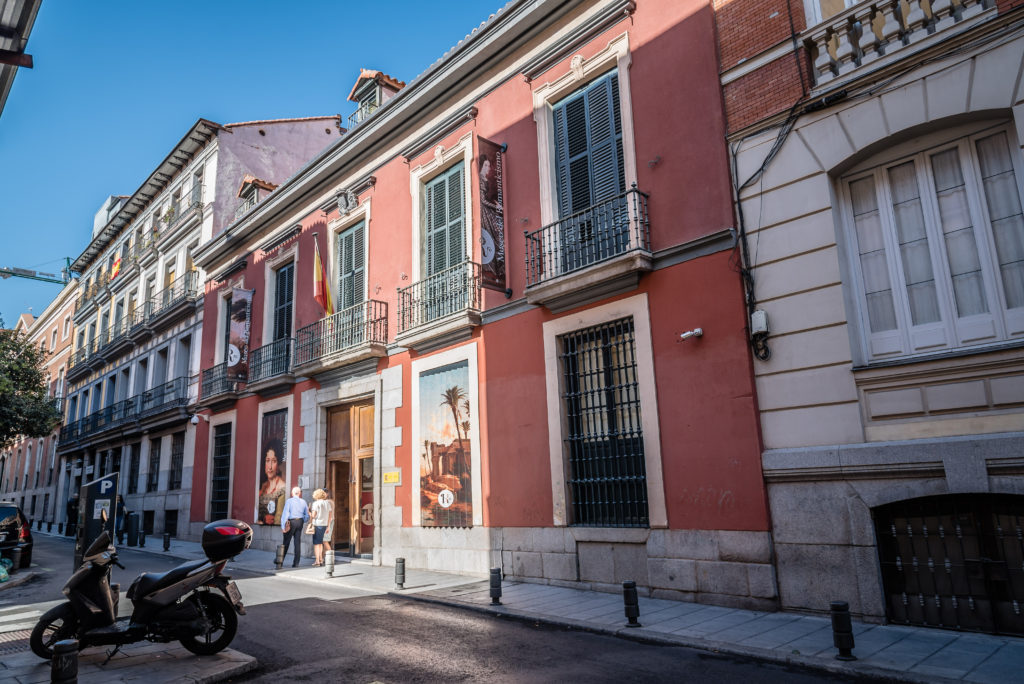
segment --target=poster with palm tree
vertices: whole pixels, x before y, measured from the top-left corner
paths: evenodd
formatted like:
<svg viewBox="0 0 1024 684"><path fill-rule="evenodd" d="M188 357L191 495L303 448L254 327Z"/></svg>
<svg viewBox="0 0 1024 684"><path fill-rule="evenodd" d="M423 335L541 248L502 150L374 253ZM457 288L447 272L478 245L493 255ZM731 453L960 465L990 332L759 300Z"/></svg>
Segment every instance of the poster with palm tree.
<svg viewBox="0 0 1024 684"><path fill-rule="evenodd" d="M469 362L463 361L422 373L419 382L419 402L421 434L420 457L420 490L421 524L425 526L446 527L468 527L472 525L472 479L470 435L475 426L469 408Z"/></svg>

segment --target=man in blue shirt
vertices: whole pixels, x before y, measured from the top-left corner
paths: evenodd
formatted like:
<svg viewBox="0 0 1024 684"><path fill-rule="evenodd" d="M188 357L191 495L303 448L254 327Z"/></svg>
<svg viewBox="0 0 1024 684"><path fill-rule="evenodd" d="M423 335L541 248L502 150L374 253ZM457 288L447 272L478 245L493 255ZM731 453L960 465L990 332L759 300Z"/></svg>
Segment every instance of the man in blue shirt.
<svg viewBox="0 0 1024 684"><path fill-rule="evenodd" d="M286 501L281 515L284 550L283 556L287 555L290 543L294 538L294 558L293 567L298 567L300 556L300 541L305 523L310 519L308 505L301 497L302 491L301 487L293 487L292 496Z"/></svg>

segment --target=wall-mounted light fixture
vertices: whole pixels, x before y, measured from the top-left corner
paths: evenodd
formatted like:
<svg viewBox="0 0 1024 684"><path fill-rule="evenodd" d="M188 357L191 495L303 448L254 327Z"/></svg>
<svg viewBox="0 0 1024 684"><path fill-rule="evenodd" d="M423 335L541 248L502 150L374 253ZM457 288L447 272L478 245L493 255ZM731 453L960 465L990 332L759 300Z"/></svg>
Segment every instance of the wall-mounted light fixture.
<svg viewBox="0 0 1024 684"><path fill-rule="evenodd" d="M692 337L703 337L703 329L698 327L692 330L687 331L681 334L680 335L680 340L686 340Z"/></svg>

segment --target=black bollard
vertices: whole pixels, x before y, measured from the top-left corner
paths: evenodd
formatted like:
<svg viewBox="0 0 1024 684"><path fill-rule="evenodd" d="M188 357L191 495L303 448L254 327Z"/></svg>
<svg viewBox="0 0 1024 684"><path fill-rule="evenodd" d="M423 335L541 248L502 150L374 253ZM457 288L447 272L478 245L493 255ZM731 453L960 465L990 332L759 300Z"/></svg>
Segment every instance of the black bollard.
<svg viewBox="0 0 1024 684"><path fill-rule="evenodd" d="M641 626L637 619L639 615L639 609L638 598L635 581L625 581L623 584L623 595L625 610L625 615L628 620L627 627L639 627Z"/></svg>
<svg viewBox="0 0 1024 684"><path fill-rule="evenodd" d="M145 547L145 540L146 534L144 530L140 528L138 538L138 547Z"/></svg>
<svg viewBox="0 0 1024 684"><path fill-rule="evenodd" d="M21 559L22 551L20 547L14 547L11 552L12 567L8 570L10 575L16 574L19 570L21 566Z"/></svg>
<svg viewBox="0 0 1024 684"><path fill-rule="evenodd" d="M492 605L502 605L500 600L502 593L501 583L502 577L500 568L492 568L490 571L489 593Z"/></svg>
<svg viewBox="0 0 1024 684"><path fill-rule="evenodd" d="M852 624L848 603L844 601L833 601L830 605L834 646L840 651L834 658L841 661L853 661L857 658L852 654L852 650L855 646Z"/></svg>
<svg viewBox="0 0 1024 684"><path fill-rule="evenodd" d="M325 550L324 559L325 574L327 578L333 577L335 564L335 557L333 549Z"/></svg>
<svg viewBox="0 0 1024 684"><path fill-rule="evenodd" d="M277 546L275 557L275 568L278 570L282 569L285 550L285 548L283 544Z"/></svg>
<svg viewBox="0 0 1024 684"><path fill-rule="evenodd" d="M50 521L48 522L47 523L47 531L48 533L52 533L53 523L54 522Z"/></svg>
<svg viewBox="0 0 1024 684"><path fill-rule="evenodd" d="M64 523L59 521L58 526L58 534L63 536L64 532Z"/></svg>
<svg viewBox="0 0 1024 684"><path fill-rule="evenodd" d="M405 577L405 558L396 558L395 565L395 579L396 589L400 590L404 589Z"/></svg>
<svg viewBox="0 0 1024 684"><path fill-rule="evenodd" d="M163 535L163 551L168 552L170 548L170 543L171 535L166 532Z"/></svg>
<svg viewBox="0 0 1024 684"><path fill-rule="evenodd" d="M51 683L68 684L77 684L79 647L76 640L70 639L56 642L53 647L53 655L51 659Z"/></svg>

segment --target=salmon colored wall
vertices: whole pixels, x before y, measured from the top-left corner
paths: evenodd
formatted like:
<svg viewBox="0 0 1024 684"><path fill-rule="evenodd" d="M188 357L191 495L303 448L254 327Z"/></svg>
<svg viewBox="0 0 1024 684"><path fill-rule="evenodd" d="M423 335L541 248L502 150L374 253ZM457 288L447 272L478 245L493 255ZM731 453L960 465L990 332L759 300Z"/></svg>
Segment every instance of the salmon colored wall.
<svg viewBox="0 0 1024 684"><path fill-rule="evenodd" d="M210 475L208 471L210 427L209 422L201 418L195 429L194 453L190 502L190 518L191 522L205 521L208 498L208 483ZM207 417L211 414L207 412L200 412Z"/></svg>

